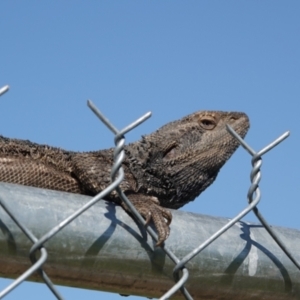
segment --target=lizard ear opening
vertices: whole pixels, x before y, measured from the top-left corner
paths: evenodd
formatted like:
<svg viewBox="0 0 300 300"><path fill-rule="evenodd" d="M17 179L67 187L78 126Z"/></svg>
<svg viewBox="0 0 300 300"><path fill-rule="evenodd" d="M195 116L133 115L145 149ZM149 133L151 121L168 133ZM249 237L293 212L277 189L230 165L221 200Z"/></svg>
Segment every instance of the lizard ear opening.
<svg viewBox="0 0 300 300"><path fill-rule="evenodd" d="M175 157L177 153L176 148L177 150L177 143L175 142L173 142L167 146L165 150L164 148L163 157L163 159L171 159Z"/></svg>

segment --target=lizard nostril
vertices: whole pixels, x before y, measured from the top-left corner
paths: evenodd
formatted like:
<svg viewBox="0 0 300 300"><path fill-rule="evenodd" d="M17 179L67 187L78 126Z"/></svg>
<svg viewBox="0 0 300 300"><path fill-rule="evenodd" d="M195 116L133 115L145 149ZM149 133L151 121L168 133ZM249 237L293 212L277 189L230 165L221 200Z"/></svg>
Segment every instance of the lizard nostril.
<svg viewBox="0 0 300 300"><path fill-rule="evenodd" d="M229 120L232 122L238 120L238 117L234 116L231 116Z"/></svg>

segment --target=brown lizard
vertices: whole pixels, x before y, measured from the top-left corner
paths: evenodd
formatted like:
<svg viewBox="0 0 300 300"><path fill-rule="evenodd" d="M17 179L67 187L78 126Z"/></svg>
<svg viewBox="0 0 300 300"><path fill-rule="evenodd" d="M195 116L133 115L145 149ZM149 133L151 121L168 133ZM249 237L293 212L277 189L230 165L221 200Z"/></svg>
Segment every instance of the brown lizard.
<svg viewBox="0 0 300 300"><path fill-rule="evenodd" d="M151 134L143 136L141 140L125 146L125 158L122 164L124 169L125 177L120 187L144 218L148 221L152 219L157 230L159 239L156 245L160 245L166 240L170 231L169 227L172 217L171 213L167 208L177 209L193 200L213 182L221 168L237 148L239 144L227 131L225 125L229 124L243 138L249 129L249 120L246 114L235 112L207 111L200 111L187 116L181 119L167 124ZM74 152L35 143L25 140L10 139L0 136L0 181L13 183L42 188L89 195L96 195L110 184L110 174L113 161L113 149L90 152ZM118 197L113 191L106 199L120 204L128 212L127 206Z"/></svg>

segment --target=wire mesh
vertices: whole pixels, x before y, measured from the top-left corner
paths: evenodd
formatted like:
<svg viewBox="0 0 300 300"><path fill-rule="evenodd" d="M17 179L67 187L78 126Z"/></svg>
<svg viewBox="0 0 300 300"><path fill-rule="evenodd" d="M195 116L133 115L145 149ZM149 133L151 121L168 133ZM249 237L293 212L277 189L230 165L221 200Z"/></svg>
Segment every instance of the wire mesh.
<svg viewBox="0 0 300 300"><path fill-rule="evenodd" d="M7 213L33 244L29 252L29 256L32 264L28 269L3 290L0 293L0 299L4 297L35 272L39 272L38 273L57 299L63 299L43 269L43 264L47 261L48 255L45 243L51 239L74 220L114 190L118 193L119 197L126 203L135 219L144 226L152 238L157 242L157 235L151 227L147 226L145 221L122 191L119 186L124 177L124 171L122 167L122 162L125 155L124 151L125 139L124 135L146 120L151 116L150 111L121 130L119 130L103 115L91 101L88 101L88 106L94 113L106 126L114 135L115 146L114 157L114 162L111 172L111 184L101 192L76 211L39 238L35 237L29 229L15 217L13 210L6 205L4 199L0 199L0 204ZM167 246L162 245L162 249L165 253L175 264L173 271L174 285L159 299L168 299L178 291L180 290L185 299L193 299L189 292L184 286L189 278L189 272L185 265L208 246L251 211L253 211L266 230L294 264L300 271L300 265L274 231L268 224L259 211L257 205L261 199L261 195L259 187L261 176L260 168L262 164L262 156L272 149L289 136L289 132L286 132L262 149L256 152L227 124L227 131L234 136L242 146L252 157L251 184L247 194L248 206L200 245L194 249L183 258L178 258ZM4 94L10 87L5 86L0 89L0 96Z"/></svg>

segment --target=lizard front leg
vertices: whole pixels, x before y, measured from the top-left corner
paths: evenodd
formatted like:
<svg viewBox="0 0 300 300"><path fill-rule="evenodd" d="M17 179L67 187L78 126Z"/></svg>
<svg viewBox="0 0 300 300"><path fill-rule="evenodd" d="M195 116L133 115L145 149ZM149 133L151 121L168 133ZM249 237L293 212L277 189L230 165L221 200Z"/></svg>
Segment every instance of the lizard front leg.
<svg viewBox="0 0 300 300"><path fill-rule="evenodd" d="M132 203L140 214L144 217L146 221L146 225L148 225L152 219L158 234L158 240L155 246L161 246L168 237L170 233L170 228L169 226L172 220L172 215L170 211L162 207L156 197L142 194L129 194L127 196ZM122 200L121 205L125 210L131 214L130 210Z"/></svg>
<svg viewBox="0 0 300 300"><path fill-rule="evenodd" d="M160 206L159 202L156 197L151 196L140 193L135 193L136 183L132 174L125 169L125 177L119 186L121 189L127 196L138 211L146 220L147 225L152 220L157 230L158 236L157 246L160 246L168 238L170 231L169 224L171 223L172 217L170 211ZM79 154L72 157L73 174L77 177L79 182L89 191L91 195L95 195L107 187L110 183L110 174L112 161L111 157L112 155L112 151L106 151L108 152L103 152L84 154ZM105 198L119 204L132 216L131 212L124 202L119 199L115 191Z"/></svg>

